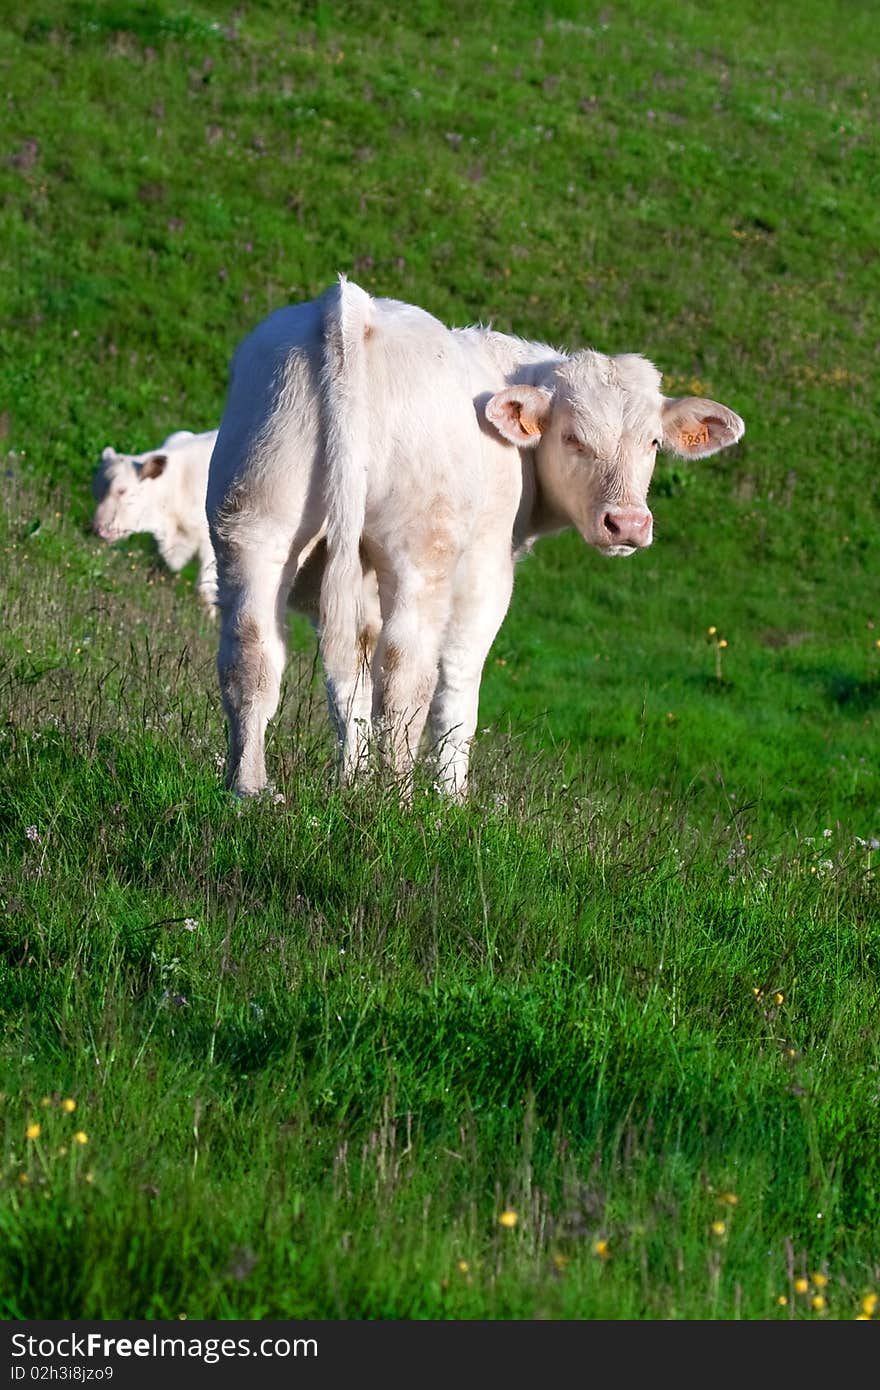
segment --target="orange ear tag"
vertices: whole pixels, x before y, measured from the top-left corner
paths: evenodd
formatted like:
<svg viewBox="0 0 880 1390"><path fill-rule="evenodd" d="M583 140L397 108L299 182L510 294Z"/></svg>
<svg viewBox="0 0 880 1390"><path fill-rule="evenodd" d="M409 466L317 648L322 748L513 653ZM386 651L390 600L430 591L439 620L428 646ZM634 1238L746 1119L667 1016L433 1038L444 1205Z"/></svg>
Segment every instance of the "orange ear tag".
<svg viewBox="0 0 880 1390"><path fill-rule="evenodd" d="M696 430L681 430L681 436L682 442L686 448L696 448L705 445L709 440L709 431L706 424L702 423Z"/></svg>
<svg viewBox="0 0 880 1390"><path fill-rule="evenodd" d="M519 421L522 432L528 435L535 435L541 433L541 428L534 419L527 418L521 415Z"/></svg>

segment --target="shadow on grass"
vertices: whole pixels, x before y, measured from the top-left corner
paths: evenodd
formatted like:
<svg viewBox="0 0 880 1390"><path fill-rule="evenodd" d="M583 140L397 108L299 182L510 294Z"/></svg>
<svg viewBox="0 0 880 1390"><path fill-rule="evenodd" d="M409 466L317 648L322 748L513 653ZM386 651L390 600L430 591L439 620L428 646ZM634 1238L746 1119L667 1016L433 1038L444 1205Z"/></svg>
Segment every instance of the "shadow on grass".
<svg viewBox="0 0 880 1390"><path fill-rule="evenodd" d="M844 671L821 669L815 673L822 682L829 700L840 708L859 714L875 708L880 702L880 679L873 677L865 679Z"/></svg>

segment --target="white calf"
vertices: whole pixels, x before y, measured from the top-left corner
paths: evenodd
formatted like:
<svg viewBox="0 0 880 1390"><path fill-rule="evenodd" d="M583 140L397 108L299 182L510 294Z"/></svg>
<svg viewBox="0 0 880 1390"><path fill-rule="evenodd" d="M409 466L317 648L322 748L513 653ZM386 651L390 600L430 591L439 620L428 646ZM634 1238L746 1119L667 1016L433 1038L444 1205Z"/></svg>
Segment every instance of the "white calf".
<svg viewBox="0 0 880 1390"><path fill-rule="evenodd" d="M214 430L198 434L187 431L174 432L157 448L141 454L120 454L108 446L104 450L93 481L93 494L97 503L92 528L105 541L114 542L136 533L151 532L155 538L162 558L172 571L178 571L194 556L199 557L198 593L208 613L214 615L216 603L216 567L205 510L205 501L209 463L218 432Z"/></svg>
<svg viewBox="0 0 880 1390"><path fill-rule="evenodd" d="M455 796L465 792L483 663L510 602L515 559L538 537L573 526L605 556L629 555L652 541L652 517L645 502L658 448L696 459L732 444L744 433L741 417L714 400L663 397L659 370L639 354L608 356L589 349L572 354L482 328L450 329L416 306L370 296L343 277L319 299L274 312L243 342L233 358L227 402L210 468L206 508L218 563L218 597L222 621L217 670L228 721L227 783L239 794L257 793L266 783L264 745L267 723L276 709L285 657L285 604L298 572L320 560L320 648L331 714L339 735L342 777L348 780L362 764L374 731L391 766L406 780L427 722L438 761L438 783Z"/></svg>

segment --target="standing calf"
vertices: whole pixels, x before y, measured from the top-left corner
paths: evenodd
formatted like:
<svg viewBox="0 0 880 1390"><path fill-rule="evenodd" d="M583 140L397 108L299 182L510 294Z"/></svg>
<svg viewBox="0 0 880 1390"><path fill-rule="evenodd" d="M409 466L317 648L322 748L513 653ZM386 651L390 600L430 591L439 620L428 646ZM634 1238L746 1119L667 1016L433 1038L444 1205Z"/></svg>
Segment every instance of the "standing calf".
<svg viewBox="0 0 880 1390"><path fill-rule="evenodd" d="M227 401L210 467L206 508L217 560L221 630L217 669L228 722L227 784L240 795L259 792L266 784L264 747L267 724L277 707L285 658L285 607L301 566L317 570L320 586L319 642L329 706L339 739L341 777L349 781L364 762L374 733L389 764L405 781L427 722L440 786L454 796L465 793L483 664L510 602L515 560L539 537L572 527L605 556L625 556L652 543L652 516L645 502L658 448L696 459L733 444L743 435L744 423L730 408L705 398L665 398L659 371L640 354L569 353L480 327L450 329L422 309L394 300L374 299L342 276L321 298L270 314L238 348L232 363Z"/></svg>

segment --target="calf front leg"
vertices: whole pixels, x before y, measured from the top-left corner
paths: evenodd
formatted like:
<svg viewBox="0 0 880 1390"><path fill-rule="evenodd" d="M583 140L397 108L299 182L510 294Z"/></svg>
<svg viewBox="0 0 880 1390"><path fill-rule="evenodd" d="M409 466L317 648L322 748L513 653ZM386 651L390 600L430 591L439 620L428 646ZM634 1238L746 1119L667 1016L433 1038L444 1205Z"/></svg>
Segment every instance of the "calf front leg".
<svg viewBox="0 0 880 1390"><path fill-rule="evenodd" d="M350 785L368 765L371 746L373 695L372 666L378 631L370 624L366 624L359 633L358 648L351 670L346 673L337 672L328 674L325 681L328 708L338 741L338 776L342 785Z"/></svg>
<svg viewBox="0 0 880 1390"><path fill-rule="evenodd" d="M380 734L380 745L385 762L399 779L405 794L409 794L413 767L429 711L436 682L439 646L448 611L449 584L445 576L430 582L422 582L408 593L399 586L393 608L383 627L374 662L373 717Z"/></svg>
<svg viewBox="0 0 880 1390"><path fill-rule="evenodd" d="M208 540L199 547L199 573L196 586L199 598L208 616L213 619L217 617L217 567L216 558L212 544Z"/></svg>
<svg viewBox="0 0 880 1390"><path fill-rule="evenodd" d="M513 568L508 543L493 560L484 553L479 558L479 564L464 562L458 574L452 614L444 639L439 665L439 676L430 712L430 737L437 764L437 784L439 789L456 799L463 799L467 792L471 743L477 727L480 683L486 657L507 610L512 590Z"/></svg>
<svg viewBox="0 0 880 1390"><path fill-rule="evenodd" d="M363 569L359 611L360 622L355 649L341 660L338 651L332 654L322 647L326 694L329 714L338 739L338 776L342 785L349 785L368 766L372 741L373 682L372 671L376 646L382 626L382 619L375 572L366 563ZM293 591L293 602L317 627L319 618L319 595L326 555L323 541L297 576Z"/></svg>

